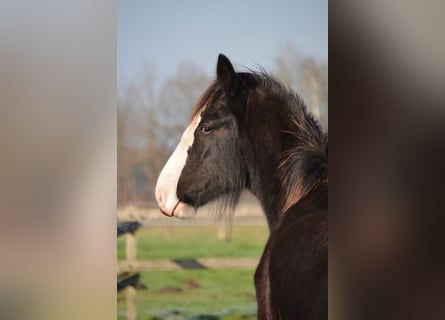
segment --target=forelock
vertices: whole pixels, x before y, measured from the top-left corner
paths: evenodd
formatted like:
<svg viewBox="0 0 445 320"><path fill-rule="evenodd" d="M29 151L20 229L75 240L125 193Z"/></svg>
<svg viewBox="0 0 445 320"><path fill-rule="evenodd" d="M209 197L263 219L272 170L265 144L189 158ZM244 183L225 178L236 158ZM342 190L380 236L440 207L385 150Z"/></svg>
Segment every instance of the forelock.
<svg viewBox="0 0 445 320"><path fill-rule="evenodd" d="M195 118L197 114L204 112L204 111L212 106L215 100L218 96L222 88L218 81L213 81L209 87L207 89L199 98L193 109L194 109L192 115L191 119Z"/></svg>

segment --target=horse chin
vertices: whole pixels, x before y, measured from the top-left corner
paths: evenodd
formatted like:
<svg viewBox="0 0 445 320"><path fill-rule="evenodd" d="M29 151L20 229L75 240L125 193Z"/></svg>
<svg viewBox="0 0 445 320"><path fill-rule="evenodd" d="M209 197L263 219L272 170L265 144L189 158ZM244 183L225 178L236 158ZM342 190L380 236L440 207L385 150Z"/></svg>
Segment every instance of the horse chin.
<svg viewBox="0 0 445 320"><path fill-rule="evenodd" d="M176 207L173 213L173 216L180 219L190 219L195 217L196 215L197 210L194 207L183 202L179 202L179 203Z"/></svg>

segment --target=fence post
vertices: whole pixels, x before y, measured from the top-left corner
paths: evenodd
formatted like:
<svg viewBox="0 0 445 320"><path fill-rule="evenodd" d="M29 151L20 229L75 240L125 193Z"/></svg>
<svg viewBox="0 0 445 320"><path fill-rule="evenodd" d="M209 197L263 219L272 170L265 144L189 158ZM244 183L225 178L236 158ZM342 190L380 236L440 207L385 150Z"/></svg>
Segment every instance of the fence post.
<svg viewBox="0 0 445 320"><path fill-rule="evenodd" d="M137 318L136 294L136 289L132 286L129 286L125 288L126 292L125 291L126 298L127 318L127 320L136 320Z"/></svg>
<svg viewBox="0 0 445 320"><path fill-rule="evenodd" d="M137 252L137 244L135 234L131 233L128 233L125 235L126 239L126 260L129 261L134 261L136 260Z"/></svg>
<svg viewBox="0 0 445 320"><path fill-rule="evenodd" d="M232 231L232 219L233 215L234 214L230 213L222 217L222 218L217 227L217 236L219 240L231 241Z"/></svg>
<svg viewBox="0 0 445 320"><path fill-rule="evenodd" d="M127 320L136 320L137 318L136 294L136 289L132 286L128 286L125 293L126 299L127 316ZM125 233L126 241L126 259L128 262L132 262L136 261L137 253L137 242L136 237L134 233Z"/></svg>

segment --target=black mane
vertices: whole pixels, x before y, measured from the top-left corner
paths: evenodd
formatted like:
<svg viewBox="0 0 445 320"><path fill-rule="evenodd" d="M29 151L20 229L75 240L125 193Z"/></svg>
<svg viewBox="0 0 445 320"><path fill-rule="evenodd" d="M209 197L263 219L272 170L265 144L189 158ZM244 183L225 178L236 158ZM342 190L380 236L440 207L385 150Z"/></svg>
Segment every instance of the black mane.
<svg viewBox="0 0 445 320"><path fill-rule="evenodd" d="M304 102L297 93L286 87L271 75L262 70L261 72L255 72L251 73L256 82L255 90L251 92L248 101L248 109L254 108L253 104L265 104L279 113L282 120L280 126L283 144L280 156L279 171L283 194L280 205L280 212L284 213L319 184L325 182L328 178L328 135L323 130L317 119L309 113Z"/></svg>
<svg viewBox="0 0 445 320"><path fill-rule="evenodd" d="M251 89L247 98L245 120L249 122L249 112L255 114L258 108L271 108L270 111L277 112L281 119L280 128L283 144L277 169L281 180L282 195L279 208L280 214L284 213L319 184L326 182L328 175L328 135L323 130L317 119L309 113L304 102L297 93L290 89L264 70L258 71L249 70L249 72L240 72L236 74L240 83L237 89L246 87ZM213 103L223 92L222 82L215 80L201 96L195 106L192 117L210 107ZM231 195L232 201L225 201L228 209L232 209L239 197L240 189L236 195ZM220 211L225 211L225 205L217 207Z"/></svg>

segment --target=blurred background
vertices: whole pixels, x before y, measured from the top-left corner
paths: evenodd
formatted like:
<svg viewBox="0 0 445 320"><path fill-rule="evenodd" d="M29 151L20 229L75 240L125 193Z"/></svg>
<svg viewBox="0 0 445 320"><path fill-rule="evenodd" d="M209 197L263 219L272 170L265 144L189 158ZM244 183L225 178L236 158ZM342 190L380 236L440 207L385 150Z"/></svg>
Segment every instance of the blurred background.
<svg viewBox="0 0 445 320"><path fill-rule="evenodd" d="M118 253L121 290L118 295L118 319L226 319L256 319L256 305L253 274L268 236L268 229L260 207L252 195L245 193L235 214L218 221L205 208L199 210L196 220L186 222L161 216L154 200L154 188L158 174L175 147L188 122L193 106L200 95L215 77L216 62L219 52L227 55L237 70L263 68L294 90L304 99L310 111L317 116L324 127L328 129L328 8L327 1L226 1L222 2L196 1L118 1L117 37L118 83L117 143L117 187L118 219L122 232L118 239Z"/></svg>
<svg viewBox="0 0 445 320"><path fill-rule="evenodd" d="M150 205L151 189L158 169L177 138L162 131L176 123L178 133L185 124L177 104L168 104L177 114L173 118L161 104L161 90L182 74L185 80L193 72L213 79L217 53L226 53L239 68L260 66L277 75L280 55L295 56L299 67L306 57L321 65L327 58L327 2L272 2L250 1L217 3L156 1L60 0L3 2L0 23L0 133L1 146L0 169L0 319L112 319L138 315L138 319L251 319L256 317L252 274L269 231L260 217L242 217L249 200L242 203L233 220L232 234L223 231L218 239L218 226L201 211L196 222L160 221L158 210ZM331 169L330 224L330 299L334 300L331 319L445 319L444 190L445 57L443 1L430 0L378 1L361 2L345 0L329 7L330 105L330 165ZM148 289L120 291L116 300L116 250L120 268L130 269L134 276L122 277L119 285L142 282ZM121 225L116 248L116 199L119 194L119 222L137 222ZM326 125L327 104L319 103L321 120ZM185 115L193 104L179 97ZM281 68L298 77L305 75L288 66ZM174 91L165 91L163 99L172 99ZM302 83L299 91L311 106ZM119 151L119 170L116 161L116 145ZM116 170L119 174L119 193L116 185Z"/></svg>

